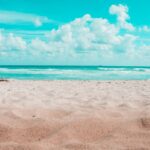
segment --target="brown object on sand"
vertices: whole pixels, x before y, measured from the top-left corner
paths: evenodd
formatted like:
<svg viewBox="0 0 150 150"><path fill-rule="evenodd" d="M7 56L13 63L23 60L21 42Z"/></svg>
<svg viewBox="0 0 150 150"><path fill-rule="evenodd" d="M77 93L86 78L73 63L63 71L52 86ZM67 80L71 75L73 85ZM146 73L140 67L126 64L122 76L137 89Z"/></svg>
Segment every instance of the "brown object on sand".
<svg viewBox="0 0 150 150"><path fill-rule="evenodd" d="M0 79L0 82L8 82L8 80L6 79Z"/></svg>

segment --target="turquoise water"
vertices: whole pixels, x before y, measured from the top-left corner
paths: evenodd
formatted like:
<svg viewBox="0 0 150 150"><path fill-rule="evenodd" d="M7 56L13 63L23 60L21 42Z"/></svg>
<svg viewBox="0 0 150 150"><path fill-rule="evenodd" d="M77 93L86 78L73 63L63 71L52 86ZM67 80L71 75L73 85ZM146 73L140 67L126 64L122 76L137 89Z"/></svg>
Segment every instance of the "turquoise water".
<svg viewBox="0 0 150 150"><path fill-rule="evenodd" d="M13 79L18 79L25 80L23 79L34 80L146 80L150 79L150 67L125 67L121 66L117 67L113 66L0 66L0 78Z"/></svg>

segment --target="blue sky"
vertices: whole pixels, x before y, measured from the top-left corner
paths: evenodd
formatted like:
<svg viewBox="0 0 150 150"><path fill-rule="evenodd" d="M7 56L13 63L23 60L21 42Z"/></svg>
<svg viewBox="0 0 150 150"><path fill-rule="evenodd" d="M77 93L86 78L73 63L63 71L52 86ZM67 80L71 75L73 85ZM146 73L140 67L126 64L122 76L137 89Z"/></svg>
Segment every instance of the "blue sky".
<svg viewBox="0 0 150 150"><path fill-rule="evenodd" d="M33 65L88 65L143 65L150 66L150 17L147 16L150 14L149 4L150 6L150 1L146 0L135 0L12 0L14 1L6 0L0 0L0 64Z"/></svg>

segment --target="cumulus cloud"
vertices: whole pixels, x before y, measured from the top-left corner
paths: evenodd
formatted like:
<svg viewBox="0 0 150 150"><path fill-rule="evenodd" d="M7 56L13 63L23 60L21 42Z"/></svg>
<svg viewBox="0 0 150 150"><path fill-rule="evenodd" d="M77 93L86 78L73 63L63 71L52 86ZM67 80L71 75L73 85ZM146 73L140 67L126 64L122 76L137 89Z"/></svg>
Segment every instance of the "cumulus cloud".
<svg viewBox="0 0 150 150"><path fill-rule="evenodd" d="M117 53L123 53L130 49L134 47L134 41L136 40L136 36L129 34L125 33L124 35L120 35L120 29L115 25L110 23L107 19L97 18L93 18L88 14L80 18L78 18L71 22L64 25L63 25L57 29L54 29L51 31L49 33L47 42L44 42L38 39L39 40L36 39L32 40L31 46L33 44L35 49L42 49L50 53L59 53L57 54L64 53L70 53L76 55L76 54L85 53L89 53L96 52L101 57L105 56L106 57L110 57L112 54Z"/></svg>
<svg viewBox="0 0 150 150"><path fill-rule="evenodd" d="M20 37L16 36L12 33L10 33L7 35L3 34L2 30L1 32L0 30L0 51L6 51L4 52L10 51L8 52L18 50L18 51L22 50L21 51L26 49L27 45L26 46L26 41Z"/></svg>
<svg viewBox="0 0 150 150"><path fill-rule="evenodd" d="M139 31L141 32L145 31L143 32L150 32L150 27L146 25L145 25L141 27L139 27Z"/></svg>
<svg viewBox="0 0 150 150"><path fill-rule="evenodd" d="M110 8L110 14L117 14L117 23L110 23L108 19L98 18L93 18L89 13L80 18L74 20L61 26L57 29L54 29L50 31L47 31L46 35L42 38L38 36L29 40L24 39L11 33L7 35L4 34L4 32L1 32L0 37L0 53L6 51L11 50L11 51L15 50L19 50L29 56L30 54L33 58L45 56L49 60L44 60L50 62L53 60L53 62L58 62L58 60L63 60L62 62L70 61L67 63L75 63L82 64L84 61L84 64L107 64L111 65L117 63L117 65L126 64L142 63L147 64L145 63L150 63L150 46L144 43L138 44L142 38L138 36L133 32L129 32L135 28L133 25L127 22L129 18L127 6L119 5L112 5ZM37 19L37 25L41 25L40 24ZM120 31L126 29L123 33Z"/></svg>
<svg viewBox="0 0 150 150"><path fill-rule="evenodd" d="M34 14L26 13L11 11L0 11L0 23L4 23L8 24L6 23L15 24L27 24L31 23L35 25L36 26L40 26L45 23L53 22L55 21L53 21L48 18L44 16L39 16Z"/></svg>
<svg viewBox="0 0 150 150"><path fill-rule="evenodd" d="M131 23L127 22L130 18L130 16L128 14L128 7L120 4L118 5L112 5L109 10L110 14L114 15L118 15L117 16L118 23L121 28L127 29L133 31L134 29L134 27Z"/></svg>

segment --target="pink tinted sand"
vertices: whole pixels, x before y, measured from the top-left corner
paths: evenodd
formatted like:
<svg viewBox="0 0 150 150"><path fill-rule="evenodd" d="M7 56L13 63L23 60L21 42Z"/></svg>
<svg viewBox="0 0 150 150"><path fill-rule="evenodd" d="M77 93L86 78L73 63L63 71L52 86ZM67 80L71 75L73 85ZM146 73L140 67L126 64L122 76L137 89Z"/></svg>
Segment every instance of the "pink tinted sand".
<svg viewBox="0 0 150 150"><path fill-rule="evenodd" d="M7 82L0 82L0 150L150 150L150 81L23 81L11 80Z"/></svg>

